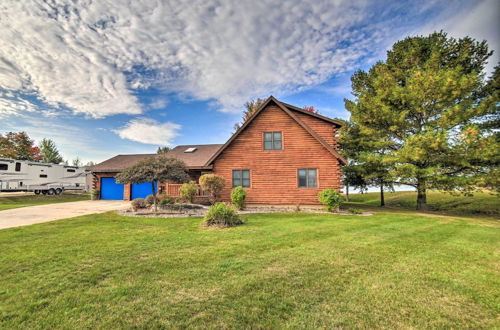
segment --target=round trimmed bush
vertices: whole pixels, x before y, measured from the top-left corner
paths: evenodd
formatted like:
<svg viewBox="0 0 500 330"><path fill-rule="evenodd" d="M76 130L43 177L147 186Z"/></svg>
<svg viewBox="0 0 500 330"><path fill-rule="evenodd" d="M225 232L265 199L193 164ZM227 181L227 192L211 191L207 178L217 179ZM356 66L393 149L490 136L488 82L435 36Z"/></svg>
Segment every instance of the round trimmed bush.
<svg viewBox="0 0 500 330"><path fill-rule="evenodd" d="M333 212L338 210L340 206L343 199L343 198L337 190L333 189L325 189L318 193L318 199L321 204L323 204L328 212Z"/></svg>
<svg viewBox="0 0 500 330"><path fill-rule="evenodd" d="M204 223L208 226L215 226L230 227L243 224L243 221L237 213L236 208L232 205L222 202L217 202L209 208L204 218Z"/></svg>
<svg viewBox="0 0 500 330"><path fill-rule="evenodd" d="M193 203L195 197L197 192L197 185L192 181L188 183L185 183L181 186L179 191L181 197L190 203Z"/></svg>
<svg viewBox="0 0 500 330"><path fill-rule="evenodd" d="M234 205L240 210L244 210L246 203L246 199L247 193L243 187L239 186L234 188L233 187L231 194L231 200Z"/></svg>
<svg viewBox="0 0 500 330"><path fill-rule="evenodd" d="M132 201L131 204L133 210L136 211L139 209L143 209L148 207L148 205L145 200L146 199L141 198L137 198Z"/></svg>
<svg viewBox="0 0 500 330"><path fill-rule="evenodd" d="M151 194L146 197L145 201L148 206L150 206L154 204L154 199L155 201L156 196Z"/></svg>
<svg viewBox="0 0 500 330"><path fill-rule="evenodd" d="M175 202L173 198L165 194L161 194L159 198L159 205L162 206L173 204Z"/></svg>
<svg viewBox="0 0 500 330"><path fill-rule="evenodd" d="M213 174L204 174L199 178L199 182L202 189L206 191L210 194L210 201L212 204L217 201L220 193L225 186L225 179L221 176Z"/></svg>

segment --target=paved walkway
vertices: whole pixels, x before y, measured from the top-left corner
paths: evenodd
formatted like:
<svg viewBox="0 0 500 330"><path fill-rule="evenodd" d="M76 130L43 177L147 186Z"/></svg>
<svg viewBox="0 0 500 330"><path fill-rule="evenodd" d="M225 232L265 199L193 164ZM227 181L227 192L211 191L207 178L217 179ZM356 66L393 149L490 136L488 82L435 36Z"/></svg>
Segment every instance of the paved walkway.
<svg viewBox="0 0 500 330"><path fill-rule="evenodd" d="M68 218L90 214L101 213L109 211L125 209L130 206L130 202L118 201L100 201L82 201L61 203L49 204L17 208L0 211L0 229L22 226Z"/></svg>

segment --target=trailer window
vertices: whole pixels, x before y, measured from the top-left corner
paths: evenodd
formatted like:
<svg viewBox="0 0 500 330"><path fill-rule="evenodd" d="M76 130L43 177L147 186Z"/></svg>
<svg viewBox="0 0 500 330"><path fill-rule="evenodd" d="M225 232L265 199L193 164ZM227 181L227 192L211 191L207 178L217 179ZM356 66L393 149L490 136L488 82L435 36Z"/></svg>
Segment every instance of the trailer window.
<svg viewBox="0 0 500 330"><path fill-rule="evenodd" d="M67 169L67 172L75 172L75 169Z"/></svg>
<svg viewBox="0 0 500 330"><path fill-rule="evenodd" d="M16 161L15 167L15 171L17 172L21 171L21 163L17 162Z"/></svg>
<svg viewBox="0 0 500 330"><path fill-rule="evenodd" d="M8 164L0 164L0 170L8 170Z"/></svg>
<svg viewBox="0 0 500 330"><path fill-rule="evenodd" d="M47 174L40 174L39 177L42 178L47 178Z"/></svg>

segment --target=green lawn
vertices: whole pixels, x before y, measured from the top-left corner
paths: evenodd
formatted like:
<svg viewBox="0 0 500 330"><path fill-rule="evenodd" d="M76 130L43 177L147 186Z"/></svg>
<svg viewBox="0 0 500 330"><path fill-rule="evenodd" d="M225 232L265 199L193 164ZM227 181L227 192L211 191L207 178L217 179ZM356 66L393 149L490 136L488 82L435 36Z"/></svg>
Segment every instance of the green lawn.
<svg viewBox="0 0 500 330"><path fill-rule="evenodd" d="M57 203L78 201L85 200L89 200L90 198L89 194L85 193L64 193L60 195L38 195L30 194L15 196L5 197L0 194L0 211L3 210L22 207L38 205L47 204Z"/></svg>
<svg viewBox="0 0 500 330"><path fill-rule="evenodd" d="M445 214L460 215L468 215L472 216L477 215L493 217L500 217L500 197L491 193L483 192L476 193L472 196L454 195L447 193L436 191L429 191L427 197L429 210ZM390 208L415 210L416 206L416 192L406 191L403 192L385 193L385 198L386 206ZM349 194L349 200L348 207L378 206L380 205L380 193L357 194Z"/></svg>
<svg viewBox="0 0 500 330"><path fill-rule="evenodd" d="M107 213L0 231L0 315L2 328L180 328L184 327L213 328L381 328L499 328L500 298L500 223L494 220L433 216L391 212L362 217L352 216L297 214L262 214L246 215L246 225L225 230L206 230L200 227L200 218L167 219L133 218Z"/></svg>

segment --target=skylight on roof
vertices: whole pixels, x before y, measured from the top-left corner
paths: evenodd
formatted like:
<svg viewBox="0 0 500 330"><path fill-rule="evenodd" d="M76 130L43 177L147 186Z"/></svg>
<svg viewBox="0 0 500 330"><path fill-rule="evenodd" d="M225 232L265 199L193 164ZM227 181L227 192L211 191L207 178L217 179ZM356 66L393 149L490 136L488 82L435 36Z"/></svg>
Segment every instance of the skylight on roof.
<svg viewBox="0 0 500 330"><path fill-rule="evenodd" d="M195 147L192 147L188 148L183 152L187 153L191 153L197 150L197 148Z"/></svg>

